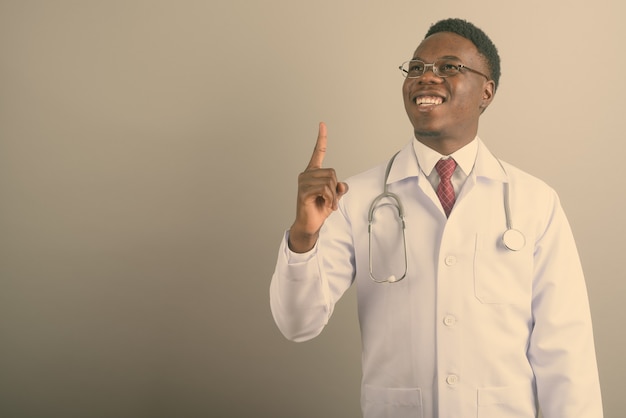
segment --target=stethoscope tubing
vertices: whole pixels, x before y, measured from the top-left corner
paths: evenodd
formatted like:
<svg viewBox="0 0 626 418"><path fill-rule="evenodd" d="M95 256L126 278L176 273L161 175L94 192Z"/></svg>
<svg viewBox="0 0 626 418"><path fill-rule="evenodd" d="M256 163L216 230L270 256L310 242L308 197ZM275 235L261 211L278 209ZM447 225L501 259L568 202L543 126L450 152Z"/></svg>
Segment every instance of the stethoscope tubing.
<svg viewBox="0 0 626 418"><path fill-rule="evenodd" d="M387 182L393 163L399 152L396 152L389 161L386 168L383 184L383 192L374 198L369 207L368 216L369 274L371 279L377 283L397 283L406 277L408 270L408 261L406 241L404 213L403 205L399 196L389 191ZM394 206L397 210L401 225L402 231L404 254L404 272L402 276L398 277L393 274L384 279L380 279L375 276L373 272L372 239L372 228L374 220L374 215L377 209L386 205ZM507 176L507 180L503 184L503 202L506 224L506 229L501 238L502 243L504 247L511 251L520 251L525 245L525 237L523 233L513 227L510 206L510 187L508 173L499 159L494 156ZM383 204L379 202L384 199L390 199L393 203L388 202Z"/></svg>

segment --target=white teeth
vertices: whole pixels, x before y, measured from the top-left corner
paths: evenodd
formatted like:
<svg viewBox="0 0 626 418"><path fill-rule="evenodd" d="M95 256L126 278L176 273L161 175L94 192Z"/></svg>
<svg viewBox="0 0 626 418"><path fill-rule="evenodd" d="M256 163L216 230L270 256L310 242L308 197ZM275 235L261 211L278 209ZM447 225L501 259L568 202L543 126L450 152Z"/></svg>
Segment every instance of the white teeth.
<svg viewBox="0 0 626 418"><path fill-rule="evenodd" d="M439 105L443 103L443 99L441 97L431 96L420 96L415 99L415 103L418 105L424 104L427 105Z"/></svg>

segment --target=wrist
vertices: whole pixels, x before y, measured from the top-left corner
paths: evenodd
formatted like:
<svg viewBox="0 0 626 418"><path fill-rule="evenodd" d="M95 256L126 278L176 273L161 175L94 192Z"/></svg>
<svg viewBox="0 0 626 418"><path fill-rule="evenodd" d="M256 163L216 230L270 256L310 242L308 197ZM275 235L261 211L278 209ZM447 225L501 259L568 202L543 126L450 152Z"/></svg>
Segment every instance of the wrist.
<svg viewBox="0 0 626 418"><path fill-rule="evenodd" d="M288 236L288 244L289 248L292 252L299 253L305 253L311 250L315 245L319 237L319 232L312 233L308 233L304 231L300 230L296 227L292 226L289 231Z"/></svg>

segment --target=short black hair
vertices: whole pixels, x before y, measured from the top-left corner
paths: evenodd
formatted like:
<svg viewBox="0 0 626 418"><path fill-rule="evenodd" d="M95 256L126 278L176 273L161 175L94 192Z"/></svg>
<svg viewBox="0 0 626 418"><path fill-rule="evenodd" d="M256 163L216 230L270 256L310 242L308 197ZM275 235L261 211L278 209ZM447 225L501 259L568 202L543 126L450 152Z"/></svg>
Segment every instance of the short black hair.
<svg viewBox="0 0 626 418"><path fill-rule="evenodd" d="M500 66L500 58L497 49L494 44L484 31L477 27L473 24L465 20L456 18L449 18L437 22L432 25L426 34L424 39L436 33L443 32L451 32L470 40L476 47L479 53L484 56L489 68L491 77L495 84L495 90L497 90L501 73Z"/></svg>

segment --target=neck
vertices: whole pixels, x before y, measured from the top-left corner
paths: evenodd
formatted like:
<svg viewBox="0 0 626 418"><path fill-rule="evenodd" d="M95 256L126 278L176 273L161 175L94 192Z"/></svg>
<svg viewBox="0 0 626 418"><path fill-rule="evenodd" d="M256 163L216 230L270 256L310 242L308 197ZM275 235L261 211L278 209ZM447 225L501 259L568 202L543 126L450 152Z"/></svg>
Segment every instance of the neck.
<svg viewBox="0 0 626 418"><path fill-rule="evenodd" d="M415 136L418 141L430 148L445 156L450 155L468 144L474 139L476 135L460 138L444 138L437 136L425 135L422 133L415 132Z"/></svg>

